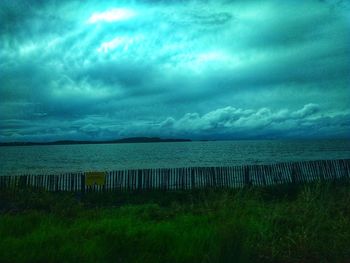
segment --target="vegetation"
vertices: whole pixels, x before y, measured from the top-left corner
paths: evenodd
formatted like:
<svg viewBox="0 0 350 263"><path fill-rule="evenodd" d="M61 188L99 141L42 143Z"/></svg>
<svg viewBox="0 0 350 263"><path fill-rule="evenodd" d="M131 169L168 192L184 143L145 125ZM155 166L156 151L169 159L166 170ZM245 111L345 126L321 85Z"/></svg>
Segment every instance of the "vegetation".
<svg viewBox="0 0 350 263"><path fill-rule="evenodd" d="M77 194L24 191L15 193L9 191L0 193L0 262L198 262L350 262L350 183L316 183L302 186L285 186L236 190L206 190L186 192L112 193L86 193L84 197Z"/></svg>

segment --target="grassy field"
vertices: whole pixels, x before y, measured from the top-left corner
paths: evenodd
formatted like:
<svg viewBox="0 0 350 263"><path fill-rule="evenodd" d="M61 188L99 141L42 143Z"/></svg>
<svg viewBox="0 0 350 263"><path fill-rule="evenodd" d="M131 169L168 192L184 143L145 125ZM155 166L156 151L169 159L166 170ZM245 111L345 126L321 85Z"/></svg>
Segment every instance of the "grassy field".
<svg viewBox="0 0 350 263"><path fill-rule="evenodd" d="M283 186L261 189L223 190L205 190L188 192L102 193L88 194L82 197L76 194L35 192L25 191L20 193L0 192L0 262L187 262L350 262L350 183L318 183L301 186Z"/></svg>

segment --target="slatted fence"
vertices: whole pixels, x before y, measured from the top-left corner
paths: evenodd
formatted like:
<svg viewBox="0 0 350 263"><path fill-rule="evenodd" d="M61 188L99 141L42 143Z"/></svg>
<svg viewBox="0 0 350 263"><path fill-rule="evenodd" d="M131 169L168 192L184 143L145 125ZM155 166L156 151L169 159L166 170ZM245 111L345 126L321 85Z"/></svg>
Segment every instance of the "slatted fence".
<svg viewBox="0 0 350 263"><path fill-rule="evenodd" d="M18 175L0 176L0 189L10 188L15 190L18 189L28 188L41 189L49 191L95 192L112 191L145 191L157 189L160 190L182 190L204 188L238 188L250 186L266 186L291 183L295 184L320 180L329 180L350 179L350 159L344 159L340 160L332 160L312 161L281 163L266 165L247 165L227 167L199 167L177 168L144 169L130 170L121 170L106 172L103 176L103 183L99 184L87 185L87 179L88 173L69 173L57 175Z"/></svg>

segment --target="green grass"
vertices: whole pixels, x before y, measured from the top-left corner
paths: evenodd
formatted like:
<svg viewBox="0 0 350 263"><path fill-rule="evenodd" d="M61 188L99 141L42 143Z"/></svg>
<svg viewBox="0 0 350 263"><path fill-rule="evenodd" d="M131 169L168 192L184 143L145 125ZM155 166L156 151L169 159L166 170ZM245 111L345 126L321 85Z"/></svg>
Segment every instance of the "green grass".
<svg viewBox="0 0 350 263"><path fill-rule="evenodd" d="M282 186L264 189L220 190L207 190L188 192L179 192L119 193L87 194L83 197L73 194L24 191L20 193L0 192L0 262L167 262L345 262L350 262L350 183L318 183L301 186Z"/></svg>

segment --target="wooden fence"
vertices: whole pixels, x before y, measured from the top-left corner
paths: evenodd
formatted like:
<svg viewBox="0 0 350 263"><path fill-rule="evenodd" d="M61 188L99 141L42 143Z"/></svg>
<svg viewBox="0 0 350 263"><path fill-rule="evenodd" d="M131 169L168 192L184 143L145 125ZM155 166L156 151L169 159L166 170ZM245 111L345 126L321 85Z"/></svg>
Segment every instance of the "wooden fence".
<svg viewBox="0 0 350 263"><path fill-rule="evenodd" d="M97 184L92 184L89 176L94 173L69 173L57 175L30 175L8 176L0 176L0 189L10 188L15 190L18 189L28 188L41 189L49 191L97 192L108 191L144 191L156 189L161 190L181 190L201 188L238 188L246 186L265 186L290 183L294 184L314 181L319 180L336 180L344 178L350 178L350 159L343 160L334 160L312 161L285 163L280 163L268 165L247 165L228 167L199 167L177 168L144 169L132 170L122 170L107 172L103 173Z"/></svg>

